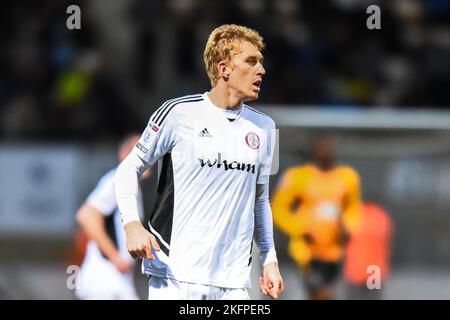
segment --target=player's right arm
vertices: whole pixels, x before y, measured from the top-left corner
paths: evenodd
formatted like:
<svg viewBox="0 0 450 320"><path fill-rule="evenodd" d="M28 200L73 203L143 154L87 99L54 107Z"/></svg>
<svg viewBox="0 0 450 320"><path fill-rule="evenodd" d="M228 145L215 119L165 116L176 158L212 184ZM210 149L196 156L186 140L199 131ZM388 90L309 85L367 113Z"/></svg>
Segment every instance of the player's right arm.
<svg viewBox="0 0 450 320"><path fill-rule="evenodd" d="M76 218L82 229L89 239L93 240L108 259L121 272L127 272L130 268L130 263L122 257L113 242L108 236L104 226L104 213L88 202L85 202L81 208L77 212Z"/></svg>
<svg viewBox="0 0 450 320"><path fill-rule="evenodd" d="M114 177L110 172L100 179L95 189L93 190L77 213L76 218L84 233L89 239L95 242L101 251L112 264L121 272L127 272L131 265L129 260L122 256L116 246L108 235L105 226L105 217L113 215L117 207L117 203L115 195L114 184Z"/></svg>
<svg viewBox="0 0 450 320"><path fill-rule="evenodd" d="M115 178L116 180L115 187L117 202L121 215L125 231L127 248L133 258L141 258L145 257L151 260L154 258L152 249L159 251L160 249L154 236L143 227L140 221L138 211L138 179L147 168L152 165L165 154L169 152L175 143L175 139L176 115L170 102L166 102L151 116L147 126L137 144L132 151L119 166Z"/></svg>
<svg viewBox="0 0 450 320"><path fill-rule="evenodd" d="M301 179L302 171L293 167L293 169L289 169L284 173L272 199L272 207L274 222L277 227L289 236L294 237L301 236L303 232L302 227L295 218L292 211L293 205L301 202L298 196L300 187L299 179Z"/></svg>

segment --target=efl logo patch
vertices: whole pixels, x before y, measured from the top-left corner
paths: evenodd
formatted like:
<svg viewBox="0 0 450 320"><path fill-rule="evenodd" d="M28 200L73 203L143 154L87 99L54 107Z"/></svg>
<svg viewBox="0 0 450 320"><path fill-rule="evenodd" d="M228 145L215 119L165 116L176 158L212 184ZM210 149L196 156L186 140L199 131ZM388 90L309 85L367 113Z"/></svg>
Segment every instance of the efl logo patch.
<svg viewBox="0 0 450 320"><path fill-rule="evenodd" d="M147 153L148 151L148 149L144 147L141 143L138 142L136 145L137 148L140 149L143 153Z"/></svg>
<svg viewBox="0 0 450 320"><path fill-rule="evenodd" d="M159 131L159 127L154 124L153 124L151 128L154 132L158 132Z"/></svg>
<svg viewBox="0 0 450 320"><path fill-rule="evenodd" d="M250 132L245 136L245 140L247 144L250 148L255 149L255 150L259 148L260 144L260 142L259 138L257 134L252 132Z"/></svg>

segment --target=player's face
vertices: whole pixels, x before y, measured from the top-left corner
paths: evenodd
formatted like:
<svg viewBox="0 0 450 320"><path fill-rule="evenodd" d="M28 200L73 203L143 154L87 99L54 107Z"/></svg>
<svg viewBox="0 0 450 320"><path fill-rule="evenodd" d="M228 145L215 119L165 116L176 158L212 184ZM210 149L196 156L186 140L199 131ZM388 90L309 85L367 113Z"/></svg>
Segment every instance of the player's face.
<svg viewBox="0 0 450 320"><path fill-rule="evenodd" d="M262 64L263 57L260 51L252 44L250 42L244 41L240 47L241 51L232 57L231 64L232 70L229 77L228 85L237 91L243 96L244 100L253 100L257 99L260 91L260 87L265 70Z"/></svg>
<svg viewBox="0 0 450 320"><path fill-rule="evenodd" d="M325 168L329 168L333 166L335 157L335 143L333 139L329 138L322 138L315 142L313 148L313 156L317 164L321 167Z"/></svg>
<svg viewBox="0 0 450 320"><path fill-rule="evenodd" d="M133 135L126 140L122 146L119 151L119 160L120 162L124 160L132 150L139 140L140 136L138 135Z"/></svg>

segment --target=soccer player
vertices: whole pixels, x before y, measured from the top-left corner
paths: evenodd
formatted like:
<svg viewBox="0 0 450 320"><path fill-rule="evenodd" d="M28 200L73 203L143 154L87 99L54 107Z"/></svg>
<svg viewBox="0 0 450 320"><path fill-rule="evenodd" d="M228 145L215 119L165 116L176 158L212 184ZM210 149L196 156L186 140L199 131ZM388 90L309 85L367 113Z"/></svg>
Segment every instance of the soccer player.
<svg viewBox="0 0 450 320"><path fill-rule="evenodd" d="M248 106L243 102L257 99L265 70L262 64L263 39L257 32L246 27L234 25L223 25L214 30L209 36L204 53L204 60L212 88L209 92L176 98L166 102L151 116L147 126L135 148L121 164L116 174L116 194L124 225L129 253L136 258L143 257L144 272L151 276L149 282L149 299L250 299L246 288L251 286L250 275L253 238L258 247L263 268L259 283L262 293L276 299L283 290L283 282L279 271L273 237L272 217L268 194L270 170L274 146L273 132L276 126L271 118ZM146 230L139 221L137 206L138 175L161 158L161 168L156 205L148 222L151 233Z"/></svg>
<svg viewBox="0 0 450 320"><path fill-rule="evenodd" d="M346 242L350 234L357 227L360 214L360 189L359 176L355 170L347 166L343 166L335 164L335 141L329 137L321 137L313 142L312 149L313 163L288 169L284 174L273 198L273 211L275 224L290 237L289 253L298 265L303 275L304 283L310 299L332 299L332 286L340 275Z"/></svg>
<svg viewBox="0 0 450 320"><path fill-rule="evenodd" d="M132 266L133 260L126 249L125 236L115 196L115 177L116 167L104 175L77 213L76 217L83 231L89 239L85 256L77 279L78 283L76 294L79 299L138 299L133 282ZM126 157L139 139L139 135L130 135L121 142L118 155L120 161ZM138 216L142 216L142 204L140 194L137 203Z"/></svg>

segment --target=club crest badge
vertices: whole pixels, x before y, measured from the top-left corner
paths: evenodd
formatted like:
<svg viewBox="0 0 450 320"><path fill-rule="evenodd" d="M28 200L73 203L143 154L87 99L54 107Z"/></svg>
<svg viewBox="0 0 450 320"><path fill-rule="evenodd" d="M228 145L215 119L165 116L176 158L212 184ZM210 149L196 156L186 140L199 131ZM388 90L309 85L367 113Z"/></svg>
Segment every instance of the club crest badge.
<svg viewBox="0 0 450 320"><path fill-rule="evenodd" d="M258 136L256 133L250 132L246 134L245 139L246 142L249 147L256 150L257 149L258 149L260 145L260 141Z"/></svg>

